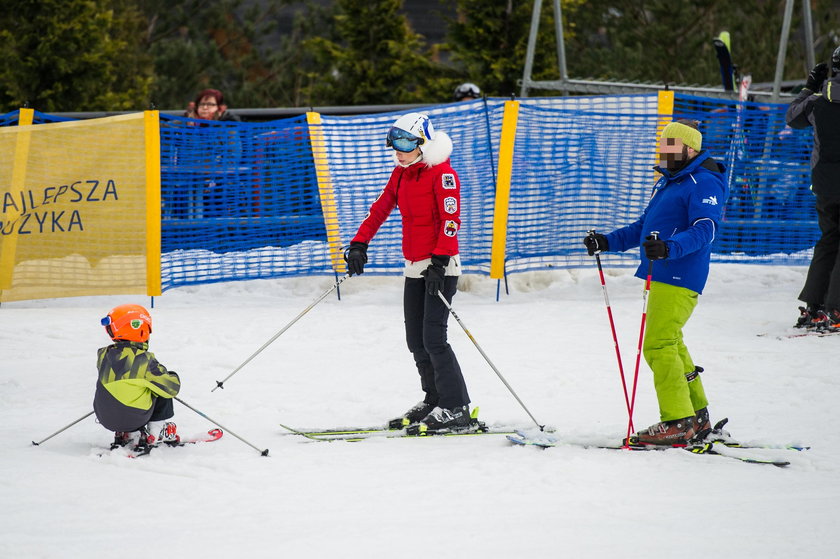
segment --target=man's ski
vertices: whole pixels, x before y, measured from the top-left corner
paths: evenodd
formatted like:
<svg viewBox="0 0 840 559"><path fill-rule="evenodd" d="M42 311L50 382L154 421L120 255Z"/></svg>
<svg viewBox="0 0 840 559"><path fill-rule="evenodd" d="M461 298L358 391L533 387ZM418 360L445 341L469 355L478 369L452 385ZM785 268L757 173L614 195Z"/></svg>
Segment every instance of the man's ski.
<svg viewBox="0 0 840 559"><path fill-rule="evenodd" d="M693 444L682 446L648 445L640 445L636 444L622 445L585 444L581 443L566 442L543 436L533 438L521 433L507 436L507 440L516 445L529 445L544 448L559 446L575 446L593 449L643 451L660 451L678 449L685 450L697 454L704 454L721 456L738 460L746 463L772 465L782 467L789 465L790 461L775 459L771 459L743 454L726 450L730 448L720 443L713 442Z"/></svg>
<svg viewBox="0 0 840 559"><path fill-rule="evenodd" d="M129 458L135 458L149 454L155 449L159 447L179 447L199 443L218 441L224 434L220 428L215 428L195 436L180 439L178 443L162 443L159 445L153 445L140 448L135 448L119 447L106 452L99 453L99 456L104 456L116 453L123 455Z"/></svg>

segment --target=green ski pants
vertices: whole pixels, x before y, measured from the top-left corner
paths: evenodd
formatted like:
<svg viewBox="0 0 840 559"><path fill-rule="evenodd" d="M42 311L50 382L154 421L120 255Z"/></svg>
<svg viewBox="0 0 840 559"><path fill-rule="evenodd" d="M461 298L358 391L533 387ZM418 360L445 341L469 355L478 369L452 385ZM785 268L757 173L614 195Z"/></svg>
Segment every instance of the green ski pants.
<svg viewBox="0 0 840 559"><path fill-rule="evenodd" d="M698 301L699 294L688 289L659 282L652 282L648 298L647 321L643 344L643 355L653 373L654 384L660 410L660 421L667 421L689 417L709 404L699 374L689 383L685 375L694 371L695 365L683 341L682 329L690 317Z"/></svg>

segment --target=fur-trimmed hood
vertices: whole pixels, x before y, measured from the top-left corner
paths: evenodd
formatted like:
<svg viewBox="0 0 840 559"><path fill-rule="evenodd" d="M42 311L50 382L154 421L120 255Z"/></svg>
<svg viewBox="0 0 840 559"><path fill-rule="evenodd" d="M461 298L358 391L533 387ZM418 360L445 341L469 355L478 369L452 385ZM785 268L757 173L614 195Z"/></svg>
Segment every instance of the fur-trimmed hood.
<svg viewBox="0 0 840 559"><path fill-rule="evenodd" d="M446 161L449 159L453 150L453 144L451 139L448 134L442 131L436 131L434 140L427 141L421 148L422 157L421 160L427 167L433 167ZM394 161L399 165L396 154L393 154Z"/></svg>

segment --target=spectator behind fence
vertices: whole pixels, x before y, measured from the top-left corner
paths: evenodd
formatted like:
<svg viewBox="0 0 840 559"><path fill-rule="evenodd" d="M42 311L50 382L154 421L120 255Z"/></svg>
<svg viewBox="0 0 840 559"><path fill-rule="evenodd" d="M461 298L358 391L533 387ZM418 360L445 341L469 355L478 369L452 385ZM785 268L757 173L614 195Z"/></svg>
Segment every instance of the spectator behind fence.
<svg viewBox="0 0 840 559"><path fill-rule="evenodd" d="M212 157L205 176L201 177L202 184L196 189L189 189L188 193L187 212L191 218L212 218L236 215L243 204L240 191L229 183L234 180L233 169L236 164L232 158L233 154L239 153L240 149L236 131L230 130L225 132L219 131L218 137L221 141L221 148L207 153ZM204 89L188 104L185 116L200 120L211 120L223 122L239 122L240 118L229 112L222 92L216 89ZM176 207L184 202L176 195Z"/></svg>
<svg viewBox="0 0 840 559"><path fill-rule="evenodd" d="M814 143L811 159L811 188L816 198L816 209L821 237L816 243L804 286L798 298L808 306L800 308L800 316L795 326L832 331L840 330L840 46L832 54L829 80L829 67L824 63L817 64L810 72L805 87L791 103L786 114L786 122L790 127L800 129L812 126L814 130Z"/></svg>
<svg viewBox="0 0 840 559"><path fill-rule="evenodd" d="M206 120L233 121L240 121L239 117L229 112L221 91L214 89L205 89L198 93L194 101L188 104L185 116L192 118Z"/></svg>

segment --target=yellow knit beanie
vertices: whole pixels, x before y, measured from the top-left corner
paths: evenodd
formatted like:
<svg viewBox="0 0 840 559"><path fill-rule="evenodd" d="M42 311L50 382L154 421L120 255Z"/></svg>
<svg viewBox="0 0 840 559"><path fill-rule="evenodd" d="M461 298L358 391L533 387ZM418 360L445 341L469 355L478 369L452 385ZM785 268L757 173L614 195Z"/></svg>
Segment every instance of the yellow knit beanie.
<svg viewBox="0 0 840 559"><path fill-rule="evenodd" d="M702 135L700 131L687 125L683 124L679 122L673 121L666 126L662 131L661 138L677 138L682 140L683 144L699 152L702 145Z"/></svg>

